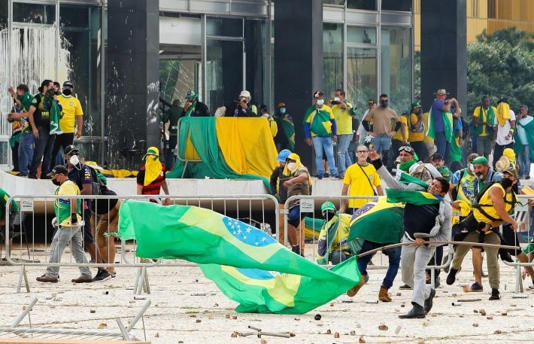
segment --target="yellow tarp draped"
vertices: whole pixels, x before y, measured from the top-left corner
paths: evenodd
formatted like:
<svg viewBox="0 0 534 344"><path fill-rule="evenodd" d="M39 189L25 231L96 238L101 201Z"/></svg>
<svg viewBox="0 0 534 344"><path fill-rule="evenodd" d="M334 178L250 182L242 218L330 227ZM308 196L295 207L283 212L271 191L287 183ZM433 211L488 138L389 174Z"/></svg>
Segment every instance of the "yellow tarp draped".
<svg viewBox="0 0 534 344"><path fill-rule="evenodd" d="M216 119L216 127L218 143L227 164L231 169L238 173L259 175L269 178L273 170L277 165L276 160L277 152L267 120L263 118L252 118L222 117Z"/></svg>
<svg viewBox="0 0 534 344"><path fill-rule="evenodd" d="M186 143L185 152L184 152L186 161L187 160L197 160L197 161L201 160L191 140L191 133L189 133L188 136Z"/></svg>

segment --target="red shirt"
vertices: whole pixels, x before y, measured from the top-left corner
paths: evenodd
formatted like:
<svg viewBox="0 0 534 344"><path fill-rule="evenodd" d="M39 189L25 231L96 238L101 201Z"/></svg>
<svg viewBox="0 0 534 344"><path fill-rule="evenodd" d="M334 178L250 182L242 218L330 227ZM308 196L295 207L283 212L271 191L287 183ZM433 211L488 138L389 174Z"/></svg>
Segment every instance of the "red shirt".
<svg viewBox="0 0 534 344"><path fill-rule="evenodd" d="M166 168L165 164L162 164L162 170L157 178L148 185L144 186L145 171L145 167L144 165L141 167L137 176L137 185L143 186L142 193L144 195L159 195L162 183L165 181L165 176Z"/></svg>

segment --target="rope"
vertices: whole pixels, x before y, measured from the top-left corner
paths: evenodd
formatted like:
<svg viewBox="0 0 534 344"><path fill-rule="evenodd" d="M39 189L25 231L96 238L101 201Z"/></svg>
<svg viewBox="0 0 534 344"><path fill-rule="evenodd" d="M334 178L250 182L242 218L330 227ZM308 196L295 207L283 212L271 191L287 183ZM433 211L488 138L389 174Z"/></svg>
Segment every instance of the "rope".
<svg viewBox="0 0 534 344"><path fill-rule="evenodd" d="M492 248L519 250L522 249L518 246L513 246L496 244L482 243L471 242L457 241L432 241L434 242L425 241L424 244L431 245L451 245L449 244L455 245L472 246ZM399 247L410 245L414 245L414 242L405 242L401 243L392 244L381 247L367 251L363 253L357 255L358 258L374 254L380 251L389 249Z"/></svg>

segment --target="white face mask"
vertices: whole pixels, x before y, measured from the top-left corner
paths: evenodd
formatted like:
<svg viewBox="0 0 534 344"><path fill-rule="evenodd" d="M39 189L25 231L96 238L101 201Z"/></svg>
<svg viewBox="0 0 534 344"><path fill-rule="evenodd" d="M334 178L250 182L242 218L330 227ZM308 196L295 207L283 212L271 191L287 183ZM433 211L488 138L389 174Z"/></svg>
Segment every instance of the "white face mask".
<svg viewBox="0 0 534 344"><path fill-rule="evenodd" d="M75 166L79 164L79 159L77 155L74 155L70 157L69 162L73 165Z"/></svg>
<svg viewBox="0 0 534 344"><path fill-rule="evenodd" d="M473 164L469 164L469 169L473 174L474 172L474 165Z"/></svg>
<svg viewBox="0 0 534 344"><path fill-rule="evenodd" d="M289 162L291 163L287 163L287 168L291 171L293 170L296 164L295 162Z"/></svg>
<svg viewBox="0 0 534 344"><path fill-rule="evenodd" d="M322 106L324 103L324 99L318 99L316 102L316 103L318 106Z"/></svg>

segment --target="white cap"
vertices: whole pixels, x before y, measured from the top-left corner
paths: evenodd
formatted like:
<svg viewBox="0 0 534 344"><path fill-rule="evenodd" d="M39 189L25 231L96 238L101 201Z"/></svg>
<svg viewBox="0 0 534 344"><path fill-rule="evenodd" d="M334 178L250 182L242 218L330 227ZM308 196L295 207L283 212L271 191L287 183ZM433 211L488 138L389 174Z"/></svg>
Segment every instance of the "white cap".
<svg viewBox="0 0 534 344"><path fill-rule="evenodd" d="M248 90L244 90L240 93L239 97L245 97L251 99L251 95L249 91Z"/></svg>

